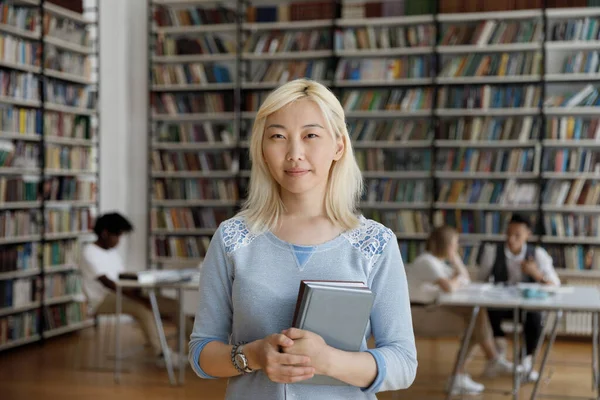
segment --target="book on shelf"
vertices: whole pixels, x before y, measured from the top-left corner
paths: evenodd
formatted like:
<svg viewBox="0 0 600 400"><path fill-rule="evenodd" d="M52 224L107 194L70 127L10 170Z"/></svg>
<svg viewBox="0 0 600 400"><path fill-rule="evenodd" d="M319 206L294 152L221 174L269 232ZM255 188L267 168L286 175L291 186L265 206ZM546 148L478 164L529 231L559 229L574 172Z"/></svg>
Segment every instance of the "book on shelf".
<svg viewBox="0 0 600 400"><path fill-rule="evenodd" d="M544 106L549 107L596 107L600 105L600 94L599 90L589 83L583 88L575 92L570 92L561 94L549 95L544 102Z"/></svg>
<svg viewBox="0 0 600 400"><path fill-rule="evenodd" d="M465 210L437 210L434 215L434 222L435 226L444 225L444 224L456 227L461 234L477 234L500 235L504 235L513 212L501 211ZM535 222L537 218L536 211L532 211L524 214L532 221L531 226L536 226Z"/></svg>
<svg viewBox="0 0 600 400"><path fill-rule="evenodd" d="M5 104L0 104L0 128L3 132L36 135L40 135L42 127L42 114L41 110L37 110L17 107Z"/></svg>
<svg viewBox="0 0 600 400"><path fill-rule="evenodd" d="M534 43L540 42L543 38L542 25L541 19L521 20L502 20L488 19L490 20L479 21L475 23L454 23L445 25L442 30L442 37L440 41L440 46L449 46L466 45L483 46L499 44Z"/></svg>
<svg viewBox="0 0 600 400"><path fill-rule="evenodd" d="M508 76L538 75L541 73L542 61L542 52L525 52L509 53L505 53L486 54L472 53L467 55L452 57L445 63L439 74L440 77L478 77L497 76L499 77Z"/></svg>
<svg viewBox="0 0 600 400"><path fill-rule="evenodd" d="M475 117L471 118L467 117L460 117L462 118L441 121L440 139L444 140L461 141L471 141L476 143L478 141L517 141L524 142L538 139L541 126L541 119L534 117Z"/></svg>
<svg viewBox="0 0 600 400"><path fill-rule="evenodd" d="M380 222L390 229L397 233L412 234L426 233L430 231L431 225L430 223L429 212L406 210L396 211L368 210L364 210L363 214L367 218L373 219Z"/></svg>
<svg viewBox="0 0 600 400"><path fill-rule="evenodd" d="M76 268L81 252L81 246L78 240L64 240L60 241L45 242L43 248L43 257L45 265L49 270L52 270L53 266L61 266L72 265Z"/></svg>
<svg viewBox="0 0 600 400"><path fill-rule="evenodd" d="M552 258L555 268L558 269L574 271L600 271L600 247L591 245L557 246L551 245L545 247Z"/></svg>
<svg viewBox="0 0 600 400"><path fill-rule="evenodd" d="M39 193L38 189L40 182L40 177L35 175L32 176L24 175L20 177L16 177L0 176L0 202L8 205L12 202L36 202L39 198Z"/></svg>
<svg viewBox="0 0 600 400"><path fill-rule="evenodd" d="M0 4L0 24L6 25L33 33L39 32L39 21L40 19L38 10L30 7L19 7L17 4L9 3Z"/></svg>
<svg viewBox="0 0 600 400"><path fill-rule="evenodd" d="M561 20L551 21L550 26L550 36L549 41L594 41L600 39L600 21L598 18L583 17L579 18L573 18L566 20Z"/></svg>
<svg viewBox="0 0 600 400"><path fill-rule="evenodd" d="M230 208L186 208L182 207L174 208L152 208L150 212L151 229L166 229L171 231L197 229L200 228L210 228L217 229L220 223L234 216L234 211Z"/></svg>
<svg viewBox="0 0 600 400"><path fill-rule="evenodd" d="M573 149L550 149L545 152L542 161L542 167L544 172L589 172L600 173L600 151L589 150L584 148L575 148Z"/></svg>
<svg viewBox="0 0 600 400"><path fill-rule="evenodd" d="M39 260L38 253L39 245L35 242L31 242L18 245L11 245L0 247L0 273L16 271L36 270L39 266Z"/></svg>
<svg viewBox="0 0 600 400"><path fill-rule="evenodd" d="M152 109L155 114L162 114L173 115L194 113L206 113L229 112L232 110L233 102L233 97L231 93L212 93L196 94L180 93L174 94L160 93L153 93L151 97Z"/></svg>
<svg viewBox="0 0 600 400"><path fill-rule="evenodd" d="M356 19L369 18L392 17L415 15L433 14L435 8L436 0L423 0L419 1L407 0L384 0L380 1L343 1L341 14L343 19Z"/></svg>
<svg viewBox="0 0 600 400"><path fill-rule="evenodd" d="M43 30L45 36L59 39L66 42L89 48L91 47L91 41L90 32L86 28L86 24L82 23L78 21L51 13L45 13L43 24Z"/></svg>
<svg viewBox="0 0 600 400"><path fill-rule="evenodd" d="M262 61L256 64L256 67L250 78L250 82L257 83L261 82L268 83L279 84L301 78L307 78L319 81L323 81L329 78L329 67L330 62L326 60L321 60L299 61L284 61L266 62Z"/></svg>
<svg viewBox="0 0 600 400"><path fill-rule="evenodd" d="M36 209L30 210L6 211L0 211L0 239L9 239L40 234L40 229L39 222L41 219L40 211Z"/></svg>
<svg viewBox="0 0 600 400"><path fill-rule="evenodd" d="M359 149L354 151L357 163L362 171L429 171L431 167L431 149L425 149L418 151L414 149L396 149L392 150L382 149Z"/></svg>
<svg viewBox="0 0 600 400"><path fill-rule="evenodd" d="M246 21L259 23L272 22L304 21L309 20L333 19L335 16L336 8L334 3L330 1L305 1L299 2L297 1L286 4L280 4L264 5L253 5L246 7Z"/></svg>
<svg viewBox="0 0 600 400"><path fill-rule="evenodd" d="M179 143L183 144L202 143L212 143L235 144L233 133L234 129L233 123L221 123L205 122L203 123L157 123L154 131L155 139L159 143Z"/></svg>
<svg viewBox="0 0 600 400"><path fill-rule="evenodd" d="M44 296L45 300L62 297L70 295L80 295L82 291L81 277L77 274L69 271L67 272L55 273L44 276Z"/></svg>
<svg viewBox="0 0 600 400"><path fill-rule="evenodd" d="M408 57L368 59L343 59L338 63L335 74L336 81L344 80L361 81L369 81L392 82L395 80L417 78L425 78L430 77L432 60L430 56L415 56L413 57Z"/></svg>
<svg viewBox="0 0 600 400"><path fill-rule="evenodd" d="M341 102L345 112L358 111L407 111L426 110L431 109L433 98L433 90L429 88L418 88L416 89L402 89L358 90L346 90L342 92L341 98Z"/></svg>
<svg viewBox="0 0 600 400"><path fill-rule="evenodd" d="M45 136L52 138L56 137L78 139L92 140L95 136L95 130L91 125L90 117L66 113L60 113L45 111L44 118L44 132Z"/></svg>
<svg viewBox="0 0 600 400"><path fill-rule="evenodd" d="M40 48L39 43L14 36L4 33L0 33L0 61L28 67L40 67Z"/></svg>
<svg viewBox="0 0 600 400"><path fill-rule="evenodd" d="M84 79L91 80L92 68L90 57L72 52L73 51L64 50L50 44L44 46L44 66L47 71L66 73Z"/></svg>
<svg viewBox="0 0 600 400"><path fill-rule="evenodd" d="M293 327L309 331L321 336L327 345L339 350L356 352L361 350L361 346L364 340L374 300L374 296L370 289L363 282L343 281L318 281L302 280L300 283L294 316L292 323ZM314 377L299 383L327 385L347 385L341 381L322 375L315 375Z"/></svg>
<svg viewBox="0 0 600 400"><path fill-rule="evenodd" d="M384 202L389 203L393 202L404 203L424 203L431 200L431 183L426 181L390 179L368 179L365 183L366 188L361 199L363 203L372 204L380 202Z"/></svg>
<svg viewBox="0 0 600 400"><path fill-rule="evenodd" d="M439 3L439 13L465 13L488 12L514 10L521 10L538 9L542 8L542 0L500 0L496 1L478 0L444 0ZM568 6L574 3L567 0ZM558 2L566 0L547 0Z"/></svg>
<svg viewBox="0 0 600 400"><path fill-rule="evenodd" d="M526 108L539 107L542 101L541 97L542 93L541 87L534 85L509 85L503 86L483 85L481 86L447 87L441 87L438 92L438 108L453 109L475 109L498 108Z"/></svg>
<svg viewBox="0 0 600 400"><path fill-rule="evenodd" d="M417 25L383 26L379 27L375 26L340 28L336 29L334 38L336 50L367 50L382 49L409 48L433 46L435 39L435 27L431 24L419 24Z"/></svg>
<svg viewBox="0 0 600 400"><path fill-rule="evenodd" d="M296 31L263 31L252 34L245 42L242 49L242 53L263 54L273 54L285 52L299 52L323 50L330 50L332 46L331 39L331 34L328 29L316 29L307 31L306 30Z"/></svg>
<svg viewBox="0 0 600 400"><path fill-rule="evenodd" d="M233 201L239 200L239 190L236 181L232 179L218 179L220 180L202 178L194 179L184 178L186 179L154 179L152 185L153 198L156 200L187 200L191 201L198 200L210 200Z"/></svg>
<svg viewBox="0 0 600 400"><path fill-rule="evenodd" d="M8 280L0 280L0 308L20 307L25 306L40 300L40 286L36 277L31 278L24 278Z"/></svg>
<svg viewBox="0 0 600 400"><path fill-rule="evenodd" d="M34 310L2 317L0 317L0 345L10 344L11 342L32 337L39 334L38 330L40 317L40 309Z"/></svg>
<svg viewBox="0 0 600 400"><path fill-rule="evenodd" d="M67 326L85 321L87 313L87 306L85 302L76 301L70 303L48 306L44 307L44 331L47 331Z"/></svg>
<svg viewBox="0 0 600 400"><path fill-rule="evenodd" d="M172 172L181 171L201 171L205 172L218 171L228 171L234 173L239 170L239 164L237 159L233 157L230 152L206 151L160 151L154 150L152 153L152 170L156 172L163 171L168 171Z"/></svg>
<svg viewBox="0 0 600 400"><path fill-rule="evenodd" d="M97 183L94 176L85 176L71 177L65 176L63 177L53 177L45 180L43 188L43 198L47 201L85 201L96 202Z"/></svg>
<svg viewBox="0 0 600 400"><path fill-rule="evenodd" d="M236 23L236 12L225 3L216 7L191 5L183 7L166 7L160 6L156 7L153 13L153 19L159 27L188 27L221 24L232 24Z"/></svg>
<svg viewBox="0 0 600 400"><path fill-rule="evenodd" d="M93 87L70 84L51 79L47 79L43 86L45 95L45 101L53 104L90 110L96 108L97 93Z"/></svg>
<svg viewBox="0 0 600 400"><path fill-rule="evenodd" d="M0 96L12 99L18 101L39 101L39 79L34 74L15 71L13 70L0 69Z"/></svg>
<svg viewBox="0 0 600 400"><path fill-rule="evenodd" d="M378 121L374 120L359 119L348 121L348 129L349 135L352 140L357 142L364 141L381 141L388 142L390 145L395 142L425 141L433 139L433 133L431 121L420 119L403 120L399 119Z"/></svg>
<svg viewBox="0 0 600 400"><path fill-rule="evenodd" d="M579 206L595 206L600 205L600 182L593 180L588 180L579 178L572 180L550 180L545 183L543 197L542 197L544 205L551 205L558 206L562 205Z"/></svg>
<svg viewBox="0 0 600 400"><path fill-rule="evenodd" d="M204 257L210 243L210 238L207 236L185 237L172 237L156 236L151 240L152 250L152 254L156 257L178 258L185 259L195 259Z"/></svg>
<svg viewBox="0 0 600 400"><path fill-rule="evenodd" d="M536 206L539 193L538 185L534 183L520 182L514 179L510 179L502 181L462 180L444 181L440 183L439 192L437 202L453 204L455 203L464 204L495 205Z"/></svg>
<svg viewBox="0 0 600 400"><path fill-rule="evenodd" d="M158 64L152 66L152 83L157 86L166 85L197 85L217 83L232 83L231 75L228 67L220 64L191 63L189 64Z"/></svg>
<svg viewBox="0 0 600 400"><path fill-rule="evenodd" d="M224 33L203 33L201 37L187 37L177 38L161 35L157 35L156 42L155 51L154 55L159 56L175 56L198 55L205 55L228 54L235 55L236 51L235 37L230 37Z"/></svg>
<svg viewBox="0 0 600 400"><path fill-rule="evenodd" d="M594 74L600 72L600 55L598 51L579 51L576 53L565 56L560 72L564 74L572 74L577 73Z"/></svg>
<svg viewBox="0 0 600 400"><path fill-rule="evenodd" d="M0 167L10 167L19 168L34 169L39 167L39 145L35 143L29 143L22 141L14 141L0 139Z"/></svg>
<svg viewBox="0 0 600 400"><path fill-rule="evenodd" d="M166 270L149 270L134 272L128 272L119 274L119 279L126 280L133 280L143 285L162 284L185 282L189 281L198 280L200 275L200 272L198 268L184 268L186 269Z"/></svg>
<svg viewBox="0 0 600 400"><path fill-rule="evenodd" d="M438 171L482 172L505 172L514 173L535 171L535 149L494 149L490 150L484 149L460 148L458 149L441 149L437 152L436 169Z"/></svg>
<svg viewBox="0 0 600 400"><path fill-rule="evenodd" d="M600 240L600 215L588 215L568 213L545 213L543 219L545 234L549 236L564 238L587 239Z"/></svg>
<svg viewBox="0 0 600 400"><path fill-rule="evenodd" d="M45 228L45 233L73 233L86 232L90 231L93 225L91 211L87 208L74 208L58 206L55 208L46 209L44 220L46 225Z"/></svg>
<svg viewBox="0 0 600 400"><path fill-rule="evenodd" d="M91 170L93 167L93 149L89 147L83 146L58 145L52 144L46 144L45 153L46 168L53 169L80 170Z"/></svg>

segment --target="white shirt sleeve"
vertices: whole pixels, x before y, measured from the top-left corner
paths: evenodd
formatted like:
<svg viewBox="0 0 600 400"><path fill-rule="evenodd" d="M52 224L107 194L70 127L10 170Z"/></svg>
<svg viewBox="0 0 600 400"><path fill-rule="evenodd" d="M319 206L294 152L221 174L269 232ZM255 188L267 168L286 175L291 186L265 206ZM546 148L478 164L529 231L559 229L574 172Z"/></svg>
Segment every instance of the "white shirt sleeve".
<svg viewBox="0 0 600 400"><path fill-rule="evenodd" d="M536 262L540 271L547 280L555 285L560 286L561 282L553 266L553 261L552 257L548 254L546 250L541 247L536 247L535 256Z"/></svg>
<svg viewBox="0 0 600 400"><path fill-rule="evenodd" d="M495 261L496 255L496 250L497 246L492 244L485 244L483 252L479 264L478 281L487 281L488 278L492 270Z"/></svg>

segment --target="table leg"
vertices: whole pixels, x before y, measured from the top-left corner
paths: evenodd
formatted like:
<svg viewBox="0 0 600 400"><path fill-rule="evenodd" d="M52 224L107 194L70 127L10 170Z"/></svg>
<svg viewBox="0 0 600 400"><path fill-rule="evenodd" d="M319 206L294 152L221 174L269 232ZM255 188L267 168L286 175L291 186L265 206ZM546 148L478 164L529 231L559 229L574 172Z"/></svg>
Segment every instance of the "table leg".
<svg viewBox="0 0 600 400"><path fill-rule="evenodd" d="M592 313L592 390L596 391L598 383L598 362L597 358L598 354L598 331L597 327L598 321L597 322L598 314L596 313Z"/></svg>
<svg viewBox="0 0 600 400"><path fill-rule="evenodd" d="M460 349L456 359L452 374L450 378L449 389L447 393L446 400L450 400L452 396L452 390L454 386L456 378L457 373L460 367L464 364L464 360L466 357L466 353L468 349L470 340L480 308L479 306L474 306L472 312L468 327L464 335L462 340Z"/></svg>
<svg viewBox="0 0 600 400"><path fill-rule="evenodd" d="M556 312L547 311L545 321L543 325L544 327L544 331L538 340L536 347L532 356L532 366L536 364L536 362L537 358L540 353L542 347L545 340L545 333L546 327L548 327L551 320L552 315L554 315L556 319L557 317L558 319L558 313Z"/></svg>
<svg viewBox="0 0 600 400"><path fill-rule="evenodd" d="M595 315L595 319L593 322L593 328L596 332L597 333L598 341L596 345L597 355L597 363L598 375L596 375L596 392L597 400L600 400L600 334L599 330L600 316L600 312L596 312Z"/></svg>
<svg viewBox="0 0 600 400"><path fill-rule="evenodd" d="M513 311L513 350L513 399L518 400L519 394L519 389L520 379L518 371L518 366L520 363L520 348L519 333L517 328L519 324L519 309L515 308Z"/></svg>
<svg viewBox="0 0 600 400"><path fill-rule="evenodd" d="M151 302L152 311L154 316L155 322L157 328L162 351L168 373L169 379L171 385L176 385L175 375L174 374L172 362L170 355L162 322L159 310L156 297L155 289L151 288L149 291L149 298Z"/></svg>
<svg viewBox="0 0 600 400"><path fill-rule="evenodd" d="M556 311L556 316L548 343L543 355L542 360L539 371L539 376L534 385L530 400L535 400L537 396L538 391L540 382L542 378L547 361L550 352L556 337L559 323L563 316L563 310ZM524 371L527 375L530 371Z"/></svg>
<svg viewBox="0 0 600 400"><path fill-rule="evenodd" d="M121 353L120 330L120 316L122 312L122 288L118 283L116 286L116 306L115 329L115 374L114 378L116 383L120 382Z"/></svg>
<svg viewBox="0 0 600 400"><path fill-rule="evenodd" d="M178 310L179 314L178 332L179 336L179 343L180 365L178 366L179 370L179 383L183 386L185 375L185 369L186 365L185 360L185 339L184 337L186 329L185 322L183 303L183 290L180 286L178 289L178 300L179 306Z"/></svg>

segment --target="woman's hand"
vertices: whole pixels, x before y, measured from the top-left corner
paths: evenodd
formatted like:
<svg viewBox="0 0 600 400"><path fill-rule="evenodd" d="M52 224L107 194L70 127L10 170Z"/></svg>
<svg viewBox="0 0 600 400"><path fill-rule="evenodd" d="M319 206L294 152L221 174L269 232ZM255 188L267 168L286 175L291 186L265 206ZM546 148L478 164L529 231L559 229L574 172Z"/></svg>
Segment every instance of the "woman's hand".
<svg viewBox="0 0 600 400"><path fill-rule="evenodd" d="M290 354L305 356L309 357L311 361L311 366L314 367L315 374L322 375L328 375L329 363L331 359L330 354L332 348L326 344L323 338L319 335L308 331L295 328L289 328L282 332L284 335L293 341L293 345L284 347L282 352Z"/></svg>
<svg viewBox="0 0 600 400"><path fill-rule="evenodd" d="M252 342L244 346L244 351L248 359L250 368L254 370L262 369L270 380L277 383L293 383L312 378L315 374L315 370L311 365L311 358L304 355L288 354L280 353L280 349L284 351L290 348L295 344L292 340L283 334L273 334L263 339Z"/></svg>

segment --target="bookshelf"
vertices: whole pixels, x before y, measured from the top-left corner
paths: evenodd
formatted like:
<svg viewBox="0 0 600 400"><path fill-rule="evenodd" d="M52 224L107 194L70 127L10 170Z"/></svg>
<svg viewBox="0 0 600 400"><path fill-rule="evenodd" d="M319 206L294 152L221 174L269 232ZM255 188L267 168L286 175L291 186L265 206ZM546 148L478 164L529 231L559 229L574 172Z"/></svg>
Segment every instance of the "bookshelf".
<svg viewBox="0 0 600 400"><path fill-rule="evenodd" d="M97 208L97 181L98 115L96 105L98 94L98 72L97 19L88 18L87 13L98 15L97 9L87 10L86 16L56 5L47 0L15 0L2 3L0 22L0 73L8 83L0 94L0 259L0 350L6 350L91 326L92 322L88 317L78 271L78 260L81 243L91 236L91 222Z"/></svg>
<svg viewBox="0 0 600 400"><path fill-rule="evenodd" d="M152 87L150 95L159 97L166 92L228 95L232 108L215 110L209 115L199 113L159 114L151 103L152 143L150 164L163 169L152 172L149 190L158 243L150 242L150 249L176 247L184 243L169 242L174 235L199 248L193 257L173 256L166 251L148 253L157 266L193 265L202 259L201 243L216 225L201 223L174 229L174 208L188 208L192 215L210 210L215 222L235 211L244 195L250 168L247 157L248 136L255 113L268 92L281 83L302 76L313 77L333 89L345 109L350 136L367 186L360 207L364 214L384 222L397 233L404 260L409 262L422 251L430 226L446 222L458 227L465 250L464 261L473 266L482 245L501 243L507 220L514 211L529 215L536 226L534 240L549 250L562 277L570 281L583 277L596 278L600 269L600 238L597 217L600 213L600 113L600 8L592 0L589 7L565 7L564 1L545 0L475 1L320 1L276 2L268 0L232 1L153 2L153 8L166 7L185 21L199 18L180 10L208 10L217 4L231 11L233 17L192 24L158 24L151 14L149 33L156 43L166 43L168 35L195 38L202 34L231 35L227 53L218 46L209 54L197 48L194 54L157 54L150 57L151 83L155 66L191 63L227 64L230 80L224 82L209 80L169 81L170 86ZM235 169L215 169L188 172L165 167L164 154L191 151L229 153ZM160 124L171 121L203 124L183 135ZM210 122L221 128L208 130ZM229 122L232 130L221 129Z"/></svg>

